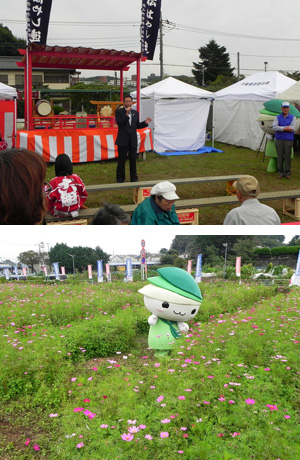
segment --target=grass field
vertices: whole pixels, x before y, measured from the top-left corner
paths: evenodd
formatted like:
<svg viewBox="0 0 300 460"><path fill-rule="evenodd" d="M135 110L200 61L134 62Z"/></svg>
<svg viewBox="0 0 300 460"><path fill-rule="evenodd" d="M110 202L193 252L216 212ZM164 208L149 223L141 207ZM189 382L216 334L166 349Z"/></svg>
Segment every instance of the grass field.
<svg viewBox="0 0 300 460"><path fill-rule="evenodd" d="M126 284L119 282L96 285L81 284L51 285L3 282L0 286L0 400L0 456L2 460L26 460L37 459L60 460L132 460L141 459L162 460L179 458L189 460L295 460L300 458L299 339L299 289L279 289L273 286L250 286L233 282L200 284L204 300L195 320L189 323L190 332L178 342L169 357L157 358L147 346L149 312L144 308L142 296L137 292L143 282Z"/></svg>
<svg viewBox="0 0 300 460"><path fill-rule="evenodd" d="M299 185L300 155L296 153L292 163L292 180L278 180L276 173L267 173L268 157L263 163L263 155L261 151L257 157L257 152L247 149L224 144L216 143L215 147L225 152L196 155L176 156L167 157L152 153L147 153L147 160L137 160L137 168L139 180L148 180L152 179L165 180L174 178L240 174L247 174L255 176L259 181L262 192L269 192L279 190L298 189ZM78 174L87 185L115 182L116 160L110 160L101 162L74 165L74 172ZM226 195L226 187L224 183L210 183L201 185L181 185L177 188L180 198L184 199ZM98 207L105 201L109 201L119 204L133 204L133 190L129 190L97 193L91 193L86 202L87 207ZM226 213L235 206L228 205L200 208L199 216L199 224L222 224ZM288 217L282 214L282 199L266 203L275 209L284 223L293 220ZM54 166L50 165L47 172L47 181L54 176ZM129 165L127 161L126 168L126 180L129 180Z"/></svg>

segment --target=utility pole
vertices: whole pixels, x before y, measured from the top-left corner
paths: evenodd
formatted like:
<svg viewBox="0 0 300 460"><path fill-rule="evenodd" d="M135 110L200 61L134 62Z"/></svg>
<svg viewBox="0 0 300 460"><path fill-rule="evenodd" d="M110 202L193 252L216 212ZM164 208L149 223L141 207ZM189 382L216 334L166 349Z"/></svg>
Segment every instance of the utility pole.
<svg viewBox="0 0 300 460"><path fill-rule="evenodd" d="M160 62L160 80L163 80L163 44L163 28L162 17L160 20L159 33L160 31L160 54L159 58Z"/></svg>
<svg viewBox="0 0 300 460"><path fill-rule="evenodd" d="M240 79L240 54L241 53L237 52L237 76L239 82Z"/></svg>

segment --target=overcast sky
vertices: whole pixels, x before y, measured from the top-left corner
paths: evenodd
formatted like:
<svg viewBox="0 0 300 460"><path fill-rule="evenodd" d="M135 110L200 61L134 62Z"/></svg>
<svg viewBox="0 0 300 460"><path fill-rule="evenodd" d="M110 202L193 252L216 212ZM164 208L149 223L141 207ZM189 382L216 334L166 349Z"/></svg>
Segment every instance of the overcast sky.
<svg viewBox="0 0 300 460"><path fill-rule="evenodd" d="M230 55L232 67L237 67L237 53L240 52L240 72L246 76L258 71L264 71L266 62L268 71L279 70L294 71L300 69L300 55L299 20L300 4L299 0L290 0L286 3L272 0L244 2L240 0L216 0L204 2L197 0L162 0L162 18L172 23L163 37L164 49L164 72L169 75L190 75L193 61L199 62L198 48L208 43L210 39L215 39L219 45L225 46ZM140 34L139 29L142 0L115 0L111 1L91 0L84 2L80 0L53 0L48 37L48 45L90 46L96 48L119 49L140 51ZM26 0L8 0L0 14L0 22L9 27L16 36L26 38L26 27L25 22ZM152 73L159 75L159 47L157 47L153 61L142 64L142 78ZM129 74L136 74L136 65L129 70ZM83 70L82 75L90 76L88 72Z"/></svg>
<svg viewBox="0 0 300 460"><path fill-rule="evenodd" d="M75 246L92 247L100 246L107 254L138 254L141 249L141 239L145 240L145 248L148 252L157 253L162 248L169 248L176 235L199 235L214 234L227 235L231 234L240 235L244 230L250 235L258 235L262 234L275 235L286 235L286 242L290 241L296 232L294 226L272 226L268 227L250 226L241 229L237 226L226 227L218 226L189 226L184 225L171 227L143 226L29 226L2 226L0 234L0 261L8 259L16 261L18 255L22 252L31 250L38 251L40 243L44 243L44 251L58 243L64 243L71 247Z"/></svg>

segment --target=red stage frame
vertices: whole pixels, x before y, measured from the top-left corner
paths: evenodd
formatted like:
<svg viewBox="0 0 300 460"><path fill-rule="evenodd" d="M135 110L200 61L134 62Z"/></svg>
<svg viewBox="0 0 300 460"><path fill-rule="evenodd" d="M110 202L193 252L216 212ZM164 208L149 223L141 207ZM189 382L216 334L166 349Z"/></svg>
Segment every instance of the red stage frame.
<svg viewBox="0 0 300 460"><path fill-rule="evenodd" d="M148 58L142 57L141 53L102 49L85 48L81 47L39 45L34 43L27 46L26 50L20 49L19 51L23 58L21 62L17 62L17 65L24 68L24 85L25 121L27 130L34 129L33 123L32 100L32 68L68 69L110 70L120 72L120 100L123 100L123 72L129 70L129 65L136 62L137 68L137 107L140 108L140 63Z"/></svg>

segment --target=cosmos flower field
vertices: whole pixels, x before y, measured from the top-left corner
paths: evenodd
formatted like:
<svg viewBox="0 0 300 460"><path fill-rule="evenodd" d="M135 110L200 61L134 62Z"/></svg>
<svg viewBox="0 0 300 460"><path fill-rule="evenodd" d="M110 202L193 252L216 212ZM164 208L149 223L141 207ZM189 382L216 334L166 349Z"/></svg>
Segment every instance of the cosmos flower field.
<svg viewBox="0 0 300 460"><path fill-rule="evenodd" d="M146 459L233 460L295 460L300 458L300 401L299 397L300 363L299 348L300 288L281 289L274 286L240 285L234 282L199 284L203 297L203 303L187 334L177 341L170 355L157 358L147 344L149 313L144 306L142 295L137 292L146 282L123 283L119 282L90 285L86 283L55 285L5 282L0 285L0 459L126 460Z"/></svg>

